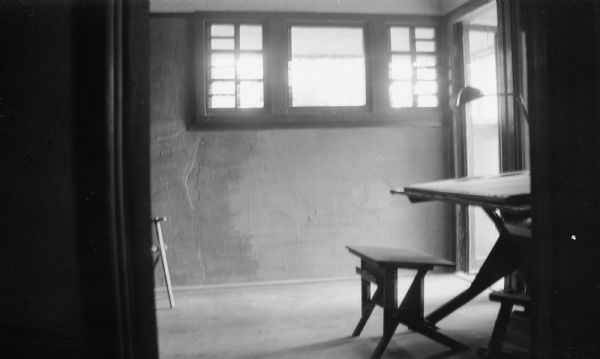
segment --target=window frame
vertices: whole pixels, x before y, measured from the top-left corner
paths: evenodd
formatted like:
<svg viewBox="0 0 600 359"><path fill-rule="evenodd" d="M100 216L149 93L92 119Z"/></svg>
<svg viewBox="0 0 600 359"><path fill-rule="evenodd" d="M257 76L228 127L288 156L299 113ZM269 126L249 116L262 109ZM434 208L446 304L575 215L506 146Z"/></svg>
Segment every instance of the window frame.
<svg viewBox="0 0 600 359"><path fill-rule="evenodd" d="M258 19L248 19L238 18L236 19L220 19L210 20L203 22L202 41L197 46L203 46L203 76L204 97L202 100L203 112L206 117L255 116L267 113L270 106L268 89L266 77L267 73L265 63L265 27L266 21ZM262 25L262 48L261 52L263 59L263 75L262 79L263 85L263 107L259 108L242 108L238 107L232 108L209 108L210 95L209 91L211 80L210 71L211 73L211 64L210 55L212 55L210 26L214 24L233 24L235 28L234 33L234 41L236 44L233 51L236 61L241 51L239 48L239 29L240 25ZM237 85L240 80L237 76L237 72L234 80L236 87L236 101L237 99ZM194 96L199 97L196 92Z"/></svg>
<svg viewBox="0 0 600 359"><path fill-rule="evenodd" d="M300 13L250 12L197 12L189 15L189 23L191 58L189 62L192 73L190 84L191 104L187 124L188 129L205 130L227 128L239 128L350 127L395 126L443 126L446 102L444 98L446 84L440 62L443 57L442 38L443 17L437 16L415 15L346 14L324 13L314 14ZM288 62L291 58L291 26L338 27L361 27L363 31L363 44L365 60L365 106L337 106L291 107L288 102ZM264 108L244 108L208 109L210 35L210 25L214 23L261 24L263 40L263 80ZM393 108L389 104L388 67L390 41L389 26L434 27L436 35L436 63L438 91L438 107L415 107Z"/></svg>
<svg viewBox="0 0 600 359"><path fill-rule="evenodd" d="M212 34L212 30L207 31L207 37L205 41L205 47L211 56L207 56L206 72L209 78L208 89L213 81L233 81L235 88L234 96L236 107L231 108L225 107L208 107L208 111L217 113L223 110L233 110L242 109L261 110L265 108L264 99L266 98L264 82L264 62L262 59L264 56L264 48L262 48L262 43L264 43L264 35L262 30L265 26L261 23L245 22L226 22L214 21L206 25L211 28L215 25L233 25L234 29L233 39L234 43L234 48L230 50L212 49L212 41L216 37ZM263 103L261 107L238 107L239 86L242 81L260 81L263 85ZM212 67L213 69L212 58L212 54L233 53L234 59L234 79L220 79L214 80L212 77ZM239 70L236 65L242 55L250 53L260 54L261 58L262 68L262 75L260 78L244 79L239 76ZM245 50L241 49L241 35L240 28L247 25L256 26L261 26L261 48L257 50ZM208 99L212 95L208 93Z"/></svg>

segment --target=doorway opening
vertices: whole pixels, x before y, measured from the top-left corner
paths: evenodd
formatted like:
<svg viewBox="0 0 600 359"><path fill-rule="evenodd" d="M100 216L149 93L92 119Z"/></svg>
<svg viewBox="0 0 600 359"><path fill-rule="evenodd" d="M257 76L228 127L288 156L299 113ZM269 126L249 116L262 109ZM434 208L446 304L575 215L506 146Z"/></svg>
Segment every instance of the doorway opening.
<svg viewBox="0 0 600 359"><path fill-rule="evenodd" d="M499 107L498 98L497 16L496 3L493 2L481 9L463 24L464 85L481 89L485 96L475 101L466 104L464 115L464 155L466 172L466 176L486 176L500 173L501 167ZM466 213L466 228L468 247L468 272L476 272L490 252L498 236L496 228L482 209L478 207L469 207Z"/></svg>

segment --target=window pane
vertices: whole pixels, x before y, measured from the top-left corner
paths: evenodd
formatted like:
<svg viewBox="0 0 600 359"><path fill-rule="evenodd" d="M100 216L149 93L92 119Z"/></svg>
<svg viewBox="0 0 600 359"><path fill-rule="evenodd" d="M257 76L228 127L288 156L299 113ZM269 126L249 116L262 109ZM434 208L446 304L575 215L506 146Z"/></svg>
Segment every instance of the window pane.
<svg viewBox="0 0 600 359"><path fill-rule="evenodd" d="M435 32L434 28L421 27L417 27L416 29L415 27L415 38L418 39L434 39L435 37Z"/></svg>
<svg viewBox="0 0 600 359"><path fill-rule="evenodd" d="M365 63L363 47L363 28L337 27L291 27L291 40L292 58L289 65L290 104L294 107L335 106L362 106L366 104Z"/></svg>
<svg viewBox="0 0 600 359"><path fill-rule="evenodd" d="M212 25L211 26L211 37L233 37L234 35L234 25L232 24L214 24Z"/></svg>
<svg viewBox="0 0 600 359"><path fill-rule="evenodd" d="M234 39L232 38L215 38L211 39L211 49L216 50L233 50L234 48Z"/></svg>
<svg viewBox="0 0 600 359"><path fill-rule="evenodd" d="M437 107L438 105L438 99L436 95L422 95L417 97L417 106L420 107Z"/></svg>
<svg viewBox="0 0 600 359"><path fill-rule="evenodd" d="M421 41L416 41L415 43L415 47L417 52L434 52L435 50L435 41L423 40Z"/></svg>
<svg viewBox="0 0 600 359"><path fill-rule="evenodd" d="M233 67L235 63L235 58L233 53L213 53L211 56L211 66L216 67Z"/></svg>
<svg viewBox="0 0 600 359"><path fill-rule="evenodd" d="M411 55L392 55L392 59L390 65L389 74L391 79L406 79L410 80L412 77L412 72Z"/></svg>
<svg viewBox="0 0 600 359"><path fill-rule="evenodd" d="M262 24L211 24L210 29L210 63L208 87L208 108L262 108L264 104L263 61L262 49L263 45L262 34Z"/></svg>
<svg viewBox="0 0 600 359"><path fill-rule="evenodd" d="M211 67L211 79L235 79L235 71L234 67Z"/></svg>
<svg viewBox="0 0 600 359"><path fill-rule="evenodd" d="M413 103L412 92L412 86L411 82L407 81L395 81L391 83L389 89L390 97L390 106L395 108L406 107L412 107Z"/></svg>
<svg viewBox="0 0 600 359"><path fill-rule="evenodd" d="M391 51L410 51L410 33L408 27L391 27L390 29Z"/></svg>
<svg viewBox="0 0 600 359"><path fill-rule="evenodd" d="M263 68L262 55L253 53L240 54L238 62L238 74L240 79L263 79Z"/></svg>
<svg viewBox="0 0 600 359"><path fill-rule="evenodd" d="M437 92L437 83L434 81L418 81L415 86L415 94L419 95L428 94L436 94Z"/></svg>
<svg viewBox="0 0 600 359"><path fill-rule="evenodd" d="M364 57L363 42L363 29L359 27L305 27L293 26L291 29L291 42L292 57L321 56L357 56Z"/></svg>
<svg viewBox="0 0 600 359"><path fill-rule="evenodd" d="M235 96L231 95L227 95L229 96L212 96L210 97L209 106L211 108L235 108Z"/></svg>
<svg viewBox="0 0 600 359"><path fill-rule="evenodd" d="M436 72L435 68L418 68L416 69L417 73L417 79L420 80L435 80L436 78Z"/></svg>
<svg viewBox="0 0 600 359"><path fill-rule="evenodd" d="M430 26L412 27L404 26L390 27L390 47L389 80L391 80L389 87L390 107L437 107L439 102L437 94L438 90L437 79L435 28Z"/></svg>
<svg viewBox="0 0 600 359"><path fill-rule="evenodd" d="M436 64L436 57L433 55L417 55L415 61L415 66L423 67L428 66L435 66Z"/></svg>
<svg viewBox="0 0 600 359"><path fill-rule="evenodd" d="M496 33L492 31L483 31L469 30L469 49L471 53L483 52L492 53L495 51L494 45L495 41L494 38Z"/></svg>
<svg viewBox="0 0 600 359"><path fill-rule="evenodd" d="M264 94L262 81L241 81L239 85L239 107L244 108L263 108L263 100Z"/></svg>
<svg viewBox="0 0 600 359"><path fill-rule="evenodd" d="M210 85L209 93L212 94L222 95L226 94L230 94L235 95L235 82L233 81L213 81Z"/></svg>
<svg viewBox="0 0 600 359"><path fill-rule="evenodd" d="M240 25L240 50L262 50L262 25Z"/></svg>

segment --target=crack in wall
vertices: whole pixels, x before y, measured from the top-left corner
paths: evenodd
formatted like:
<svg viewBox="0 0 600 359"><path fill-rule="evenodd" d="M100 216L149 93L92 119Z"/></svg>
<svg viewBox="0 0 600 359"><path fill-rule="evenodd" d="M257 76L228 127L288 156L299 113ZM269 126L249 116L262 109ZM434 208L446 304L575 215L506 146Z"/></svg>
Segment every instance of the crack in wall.
<svg viewBox="0 0 600 359"><path fill-rule="evenodd" d="M199 150L201 139L197 139L194 146L194 150L191 156L191 159L186 166L184 172L184 181L183 181L185 188L186 193L186 197L191 208L193 211L196 207L194 201L190 192L190 188L189 181L195 167L198 162L197 158Z"/></svg>
<svg viewBox="0 0 600 359"><path fill-rule="evenodd" d="M179 137L182 132L182 129L177 129L176 131L169 133L164 134L160 133L155 135L155 141L158 142L168 141L176 138Z"/></svg>

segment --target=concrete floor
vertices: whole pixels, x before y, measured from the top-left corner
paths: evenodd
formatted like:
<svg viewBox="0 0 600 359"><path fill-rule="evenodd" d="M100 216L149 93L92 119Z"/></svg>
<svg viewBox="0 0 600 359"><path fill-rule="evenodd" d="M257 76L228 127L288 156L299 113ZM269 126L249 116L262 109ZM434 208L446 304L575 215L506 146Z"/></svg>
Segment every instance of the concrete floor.
<svg viewBox="0 0 600 359"><path fill-rule="evenodd" d="M157 315L159 330L160 359L235 358L341 358L348 359L369 358L377 344L382 332L382 309L377 307L359 338L349 338L360 315L360 280L356 279L313 283L249 286L216 289L182 290L175 292L176 308L169 309L165 291L157 291ZM488 300L488 291L484 293L437 324L442 332L461 342L470 346L470 350L457 353L449 352L447 348L400 325L383 356L385 358L478 358L476 349L486 346L499 305ZM425 280L425 313L429 312L468 286L468 281L453 274L429 273ZM402 298L413 277L401 275L399 279L399 298Z"/></svg>

